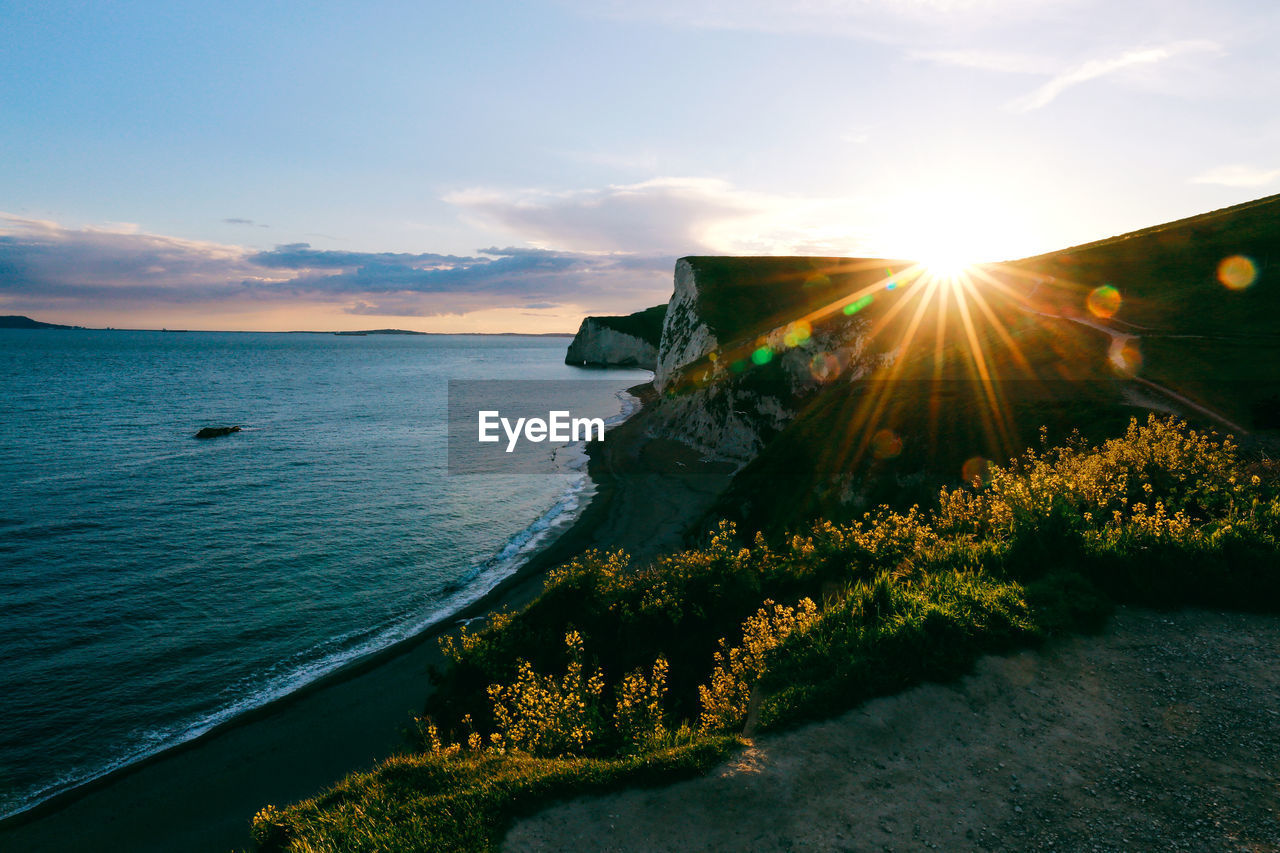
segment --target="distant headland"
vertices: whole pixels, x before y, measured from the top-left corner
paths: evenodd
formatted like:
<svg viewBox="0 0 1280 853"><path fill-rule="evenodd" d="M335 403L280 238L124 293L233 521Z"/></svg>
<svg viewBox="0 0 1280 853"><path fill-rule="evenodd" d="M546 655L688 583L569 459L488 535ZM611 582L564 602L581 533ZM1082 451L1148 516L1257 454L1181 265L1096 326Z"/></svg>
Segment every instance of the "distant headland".
<svg viewBox="0 0 1280 853"><path fill-rule="evenodd" d="M5 315L0 317L0 329L80 329L84 327L46 323L21 315Z"/></svg>
<svg viewBox="0 0 1280 853"><path fill-rule="evenodd" d="M536 333L514 332L472 332L446 333L396 329L374 329L370 330L333 331L317 330L296 330L272 332L264 332L271 334L330 334L343 336L394 335L412 335L412 336L457 334L491 336L573 337L571 332L546 332ZM183 329L121 329L110 327L99 329L84 326L47 323L19 315L0 316L0 329L39 329L117 331L154 331L177 332L198 331ZM197 330L201 331L218 331L235 332L244 330Z"/></svg>

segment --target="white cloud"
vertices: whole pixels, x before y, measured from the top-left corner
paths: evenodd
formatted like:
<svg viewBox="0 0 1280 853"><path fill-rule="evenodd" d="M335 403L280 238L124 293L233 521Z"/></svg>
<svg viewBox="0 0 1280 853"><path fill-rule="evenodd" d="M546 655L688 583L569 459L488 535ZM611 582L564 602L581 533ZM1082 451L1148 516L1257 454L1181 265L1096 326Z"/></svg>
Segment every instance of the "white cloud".
<svg viewBox="0 0 1280 853"><path fill-rule="evenodd" d="M1274 182L1280 179L1280 169L1266 169L1239 164L1217 166L1192 178L1191 183L1221 185L1231 187L1260 187Z"/></svg>
<svg viewBox="0 0 1280 853"><path fill-rule="evenodd" d="M218 312L248 315L299 306L328 305L334 313L430 316L518 308L531 304L573 304L592 314L628 311L666 298L670 288L671 258L625 254L588 254L521 248L488 248L471 257L431 254L358 252L315 249L306 244L291 244L256 252L242 247L146 233L136 228L69 228L53 222L0 215L0 298L10 310L81 312L86 316L108 309L126 313L152 312L160 308L191 312L194 306L217 306Z"/></svg>
<svg viewBox="0 0 1280 853"><path fill-rule="evenodd" d="M1031 74L1052 74L1059 66L1051 59L1043 55L1012 53L996 50L968 49L957 50L910 50L907 55L909 59L925 61L943 65L978 69L1004 73Z"/></svg>
<svg viewBox="0 0 1280 853"><path fill-rule="evenodd" d="M691 177L661 177L637 183L566 192L541 189L506 191L478 188L452 193L445 200L460 207L483 226L503 228L517 240L567 251L592 252L635 251L679 255L707 249L704 233L717 224L758 214L769 206L768 198L739 190L723 180Z"/></svg>
<svg viewBox="0 0 1280 853"><path fill-rule="evenodd" d="M1080 5L1081 0L800 0L783 4L772 0L647 0L641 4L627 0L599 0L589 3L584 0L563 0L585 13L625 20L654 21L675 27L762 32L771 34L796 33L859 38L895 43L910 42L924 32L946 32L987 30L1038 18Z"/></svg>
<svg viewBox="0 0 1280 853"><path fill-rule="evenodd" d="M1090 60L1063 71L1032 92L1010 103L1009 108L1019 112L1026 112L1042 108L1050 103L1065 91L1080 84L1136 66L1148 65L1165 61L1179 55L1195 52L1221 51L1221 46L1214 42L1205 40L1186 40L1158 46L1137 48L1109 58Z"/></svg>
<svg viewBox="0 0 1280 853"><path fill-rule="evenodd" d="M863 219L856 200L779 195L745 190L719 179L691 177L661 177L638 183L566 192L543 190L502 191L490 189L472 189L453 193L445 199L462 208L483 227L505 229L513 239L562 251L583 252L635 252L645 255L677 256L702 253L753 254L839 254L857 251L863 244L862 235L846 224Z"/></svg>

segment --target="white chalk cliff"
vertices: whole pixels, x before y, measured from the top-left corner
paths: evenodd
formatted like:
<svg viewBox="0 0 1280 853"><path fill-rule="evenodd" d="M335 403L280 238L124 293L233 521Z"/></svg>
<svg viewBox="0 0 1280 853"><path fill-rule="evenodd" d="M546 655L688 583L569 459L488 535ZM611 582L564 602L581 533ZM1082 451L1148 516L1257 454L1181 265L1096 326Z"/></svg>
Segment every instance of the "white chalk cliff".
<svg viewBox="0 0 1280 853"><path fill-rule="evenodd" d="M631 367L654 370L657 362L658 350L653 344L638 336L619 331L607 325L607 318L587 317L583 321L566 354L565 364L584 365L601 365Z"/></svg>
<svg viewBox="0 0 1280 853"><path fill-rule="evenodd" d="M676 439L713 458L744 465L795 418L805 397L826 383L851 381L863 376L877 359L863 352L868 324L864 319L839 314L812 328L812 335L802 345L787 347L783 342L785 327L752 329L752 342L719 339L717 332L699 310L700 294L696 259L683 259L676 263L674 290L664 321L653 385L662 394L651 416L649 432L655 436ZM776 354L766 378L752 367L736 373L730 366L732 360L746 356L761 342L766 342ZM745 294L734 294L734 298L751 298Z"/></svg>
<svg viewBox="0 0 1280 853"><path fill-rule="evenodd" d="M719 345L715 336L698 311L698 289L695 272L689 258L683 258L676 262L673 295L669 303L663 326L653 386L660 392L668 387L682 368L699 360L716 350Z"/></svg>

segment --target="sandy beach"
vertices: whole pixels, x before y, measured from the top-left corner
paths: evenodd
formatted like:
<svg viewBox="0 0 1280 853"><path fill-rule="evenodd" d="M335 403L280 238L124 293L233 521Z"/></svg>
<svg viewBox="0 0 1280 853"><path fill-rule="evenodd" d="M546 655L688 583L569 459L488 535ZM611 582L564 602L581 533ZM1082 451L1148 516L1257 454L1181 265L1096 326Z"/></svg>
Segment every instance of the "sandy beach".
<svg viewBox="0 0 1280 853"><path fill-rule="evenodd" d="M449 623L354 664L280 700L242 716L200 738L57 797L0 825L0 848L29 851L225 851L249 846L248 828L251 815L267 803L283 804L313 795L348 772L362 769L404 747L403 731L429 694L428 668L442 660L435 639L457 623ZM621 547L639 559L681 547L685 535L684 520L701 517L728 480L728 465L699 462L697 455L677 443L647 437L644 408L591 449L590 471L597 492L574 524L490 594L457 615L460 621L502 608L518 608L540 592L547 571L587 549ZM631 390L646 400L648 385Z"/></svg>

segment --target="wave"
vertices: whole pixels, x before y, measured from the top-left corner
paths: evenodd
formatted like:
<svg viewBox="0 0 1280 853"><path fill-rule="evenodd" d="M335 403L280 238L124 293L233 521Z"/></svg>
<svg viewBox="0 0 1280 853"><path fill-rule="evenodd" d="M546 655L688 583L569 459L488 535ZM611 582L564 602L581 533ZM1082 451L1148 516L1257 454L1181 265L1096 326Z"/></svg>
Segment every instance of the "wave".
<svg viewBox="0 0 1280 853"><path fill-rule="evenodd" d="M388 627L366 631L355 631L329 638L294 656L283 672L230 687L227 692L238 695L211 714L169 727L142 731L113 758L91 769L74 769L45 786L0 804L0 819L6 819L36 807L46 801L196 739L250 711L259 709L354 663L442 625L516 573L550 538L574 522L596 489L586 472L585 442L567 446L573 453L565 466L570 477L564 490L552 505L528 525L510 537L500 549L446 588L447 596L426 611ZM621 390L619 413L605 420L609 429L627 420L640 406L639 399Z"/></svg>

